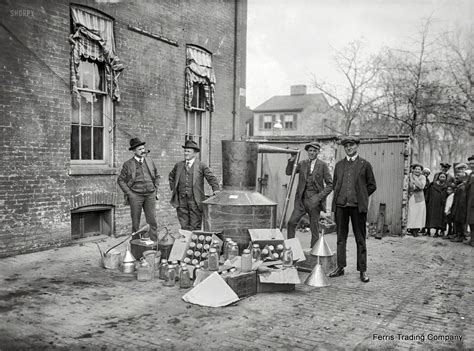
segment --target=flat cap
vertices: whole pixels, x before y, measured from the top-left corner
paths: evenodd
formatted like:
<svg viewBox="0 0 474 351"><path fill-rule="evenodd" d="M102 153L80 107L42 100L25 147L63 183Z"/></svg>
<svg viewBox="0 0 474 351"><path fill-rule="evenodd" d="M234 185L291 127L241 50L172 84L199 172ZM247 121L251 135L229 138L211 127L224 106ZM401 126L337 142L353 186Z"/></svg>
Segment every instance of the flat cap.
<svg viewBox="0 0 474 351"><path fill-rule="evenodd" d="M460 163L456 165L455 169L458 170L467 169L468 167L466 163Z"/></svg>
<svg viewBox="0 0 474 351"><path fill-rule="evenodd" d="M310 147L311 147L315 148L319 150L320 148L320 144L317 142L311 142L306 145L305 144L305 149L307 152Z"/></svg>
<svg viewBox="0 0 474 351"><path fill-rule="evenodd" d="M423 165L422 165L418 163L414 163L410 165L410 169L414 169L416 167L420 167L423 172L424 168Z"/></svg>
<svg viewBox="0 0 474 351"><path fill-rule="evenodd" d="M348 136L341 139L341 144L344 146L349 143L359 144L360 142L359 138L356 137L352 137Z"/></svg>

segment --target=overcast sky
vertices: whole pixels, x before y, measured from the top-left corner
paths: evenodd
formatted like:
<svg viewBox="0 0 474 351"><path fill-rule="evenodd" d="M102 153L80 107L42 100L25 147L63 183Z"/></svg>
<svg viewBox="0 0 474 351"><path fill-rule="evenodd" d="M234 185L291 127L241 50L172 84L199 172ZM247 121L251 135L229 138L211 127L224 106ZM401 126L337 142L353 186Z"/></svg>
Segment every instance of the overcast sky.
<svg viewBox="0 0 474 351"><path fill-rule="evenodd" d="M472 26L474 15L474 0L248 0L247 71L247 105L254 108L273 96L289 94L290 85L303 84L308 85L308 92L316 92L311 86L311 73L331 82L340 83L341 79L335 73L333 61L334 48L340 49L352 40L365 38L370 50L375 52L384 45L400 48L413 45L423 19L432 16L433 20L432 31L436 32L455 29L466 26Z"/></svg>

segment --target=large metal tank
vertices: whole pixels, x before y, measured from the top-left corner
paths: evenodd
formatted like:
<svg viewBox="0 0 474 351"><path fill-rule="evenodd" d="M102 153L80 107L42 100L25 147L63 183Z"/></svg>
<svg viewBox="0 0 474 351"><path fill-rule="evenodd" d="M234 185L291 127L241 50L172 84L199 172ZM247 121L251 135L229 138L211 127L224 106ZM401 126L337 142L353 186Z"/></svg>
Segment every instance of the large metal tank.
<svg viewBox="0 0 474 351"><path fill-rule="evenodd" d="M259 147L258 143L239 141L222 141L222 160L223 190L218 194L208 199L203 202L203 225L205 231L222 231L225 238L230 237L238 244L240 249L246 247L251 239L247 229L258 228L276 228L277 203L256 192L256 176Z"/></svg>

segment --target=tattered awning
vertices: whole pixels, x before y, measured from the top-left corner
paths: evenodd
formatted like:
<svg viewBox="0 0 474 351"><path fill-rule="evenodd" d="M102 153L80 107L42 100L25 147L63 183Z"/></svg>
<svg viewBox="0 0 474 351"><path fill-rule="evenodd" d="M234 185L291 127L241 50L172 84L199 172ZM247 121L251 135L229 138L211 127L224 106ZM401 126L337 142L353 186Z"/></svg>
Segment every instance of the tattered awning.
<svg viewBox="0 0 474 351"><path fill-rule="evenodd" d="M115 54L115 45L112 20L97 13L90 12L83 8L71 7L71 13L73 22L74 34L70 35L71 49L71 78L72 92L74 97L79 100L78 81L79 77L78 73L78 69L81 59L86 59L105 63L105 73L106 91L111 98L116 101L120 101L120 93L118 85L118 77L123 70L124 66Z"/></svg>
<svg viewBox="0 0 474 351"><path fill-rule="evenodd" d="M214 111L214 106L215 86L216 80L212 66L212 58L211 54L204 50L197 47L188 46L186 50L186 61L187 65L185 71L185 78L186 82L185 89L185 109L190 110L192 109L193 91L193 85L197 83L203 86L205 94L206 109L210 111Z"/></svg>

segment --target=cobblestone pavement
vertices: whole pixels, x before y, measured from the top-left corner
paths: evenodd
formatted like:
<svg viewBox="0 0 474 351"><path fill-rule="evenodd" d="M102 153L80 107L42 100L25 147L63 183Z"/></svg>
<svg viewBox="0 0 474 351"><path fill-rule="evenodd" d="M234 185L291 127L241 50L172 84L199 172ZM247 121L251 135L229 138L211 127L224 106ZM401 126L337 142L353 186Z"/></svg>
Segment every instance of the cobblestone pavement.
<svg viewBox="0 0 474 351"><path fill-rule="evenodd" d="M232 306L214 309L188 304L180 299L186 290L164 287L160 280L143 283L128 275L98 267L98 250L92 242L41 252L1 259L0 286L0 349L128 349L193 350L214 349L229 350L252 349L288 350L309 349L474 349L473 308L473 247L434 238L386 237L382 240L368 239L368 264L371 281L366 284L360 282L355 266L355 238L350 237L348 243L348 265L345 276L330 279L331 286L320 289L298 284L294 292L260 294L241 300ZM110 247L121 238L108 238L101 243L102 248ZM331 248L335 250L335 234L325 236ZM303 243L309 241L309 233L298 233ZM299 273L303 281L307 273Z"/></svg>

